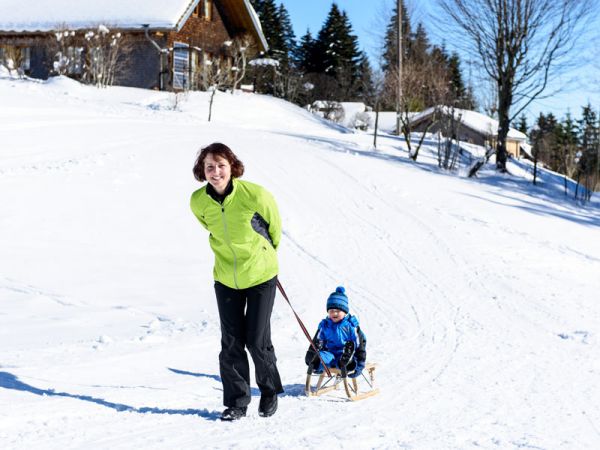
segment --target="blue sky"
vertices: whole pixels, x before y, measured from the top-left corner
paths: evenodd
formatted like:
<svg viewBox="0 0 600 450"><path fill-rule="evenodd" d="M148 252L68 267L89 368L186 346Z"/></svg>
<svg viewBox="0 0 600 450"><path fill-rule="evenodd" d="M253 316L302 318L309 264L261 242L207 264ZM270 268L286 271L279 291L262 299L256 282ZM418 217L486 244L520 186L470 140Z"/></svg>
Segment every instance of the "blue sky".
<svg viewBox="0 0 600 450"><path fill-rule="evenodd" d="M527 114L531 122L540 111L547 112L551 111L560 118L569 110L576 117L580 116L581 107L589 101L596 108L600 108L600 88L590 80L600 68L588 65L564 77L555 84L557 88L561 87L562 91L546 99L537 101L528 108ZM347 12L355 33L358 37L360 46L369 56L374 64L379 56L381 45L381 37L386 25L395 0L339 0L335 1L341 9ZM321 28L332 4L332 0L276 0L278 4L283 3L288 11L298 38L305 34L308 27L314 36ZM413 27L419 22L424 23L433 43L441 44L444 39L439 27L435 28L436 19L432 18L435 3L431 0L412 1L410 10ZM445 46L452 51L452 42L445 41ZM466 78L469 72L465 66L463 72Z"/></svg>

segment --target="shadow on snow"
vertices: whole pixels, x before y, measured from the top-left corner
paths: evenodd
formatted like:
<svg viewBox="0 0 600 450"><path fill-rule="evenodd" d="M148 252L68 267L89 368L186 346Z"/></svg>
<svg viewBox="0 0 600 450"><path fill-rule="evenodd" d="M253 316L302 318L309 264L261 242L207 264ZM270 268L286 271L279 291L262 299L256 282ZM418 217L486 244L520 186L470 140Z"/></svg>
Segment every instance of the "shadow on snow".
<svg viewBox="0 0 600 450"><path fill-rule="evenodd" d="M305 386L301 384L292 384L284 386L284 393L280 394L280 397L296 397L303 396L306 394L304 392ZM171 372L182 375L185 375L202 378L208 378L217 381L221 384L222 380L221 377L217 375L191 372L172 368L168 368ZM251 390L251 396L259 397L260 393L259 389L252 387Z"/></svg>
<svg viewBox="0 0 600 450"><path fill-rule="evenodd" d="M196 415L208 420L217 421L220 417L221 413L216 411L209 411L206 409L166 409L154 407L135 407L123 404L110 402L103 399L85 395L80 395L63 392L57 392L52 389L40 389L30 385L21 381L13 374L6 372L0 372L0 387L2 388L26 392L42 396L51 396L71 398L98 404L115 410L121 412L149 413L154 414Z"/></svg>

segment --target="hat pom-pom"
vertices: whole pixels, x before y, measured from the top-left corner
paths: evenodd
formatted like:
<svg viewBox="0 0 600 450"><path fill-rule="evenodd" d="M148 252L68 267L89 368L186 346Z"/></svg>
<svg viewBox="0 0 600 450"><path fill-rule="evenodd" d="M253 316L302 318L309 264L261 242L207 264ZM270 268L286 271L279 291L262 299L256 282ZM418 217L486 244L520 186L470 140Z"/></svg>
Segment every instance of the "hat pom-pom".
<svg viewBox="0 0 600 450"><path fill-rule="evenodd" d="M343 286L339 286L336 288L336 292L338 293L345 294L345 288Z"/></svg>

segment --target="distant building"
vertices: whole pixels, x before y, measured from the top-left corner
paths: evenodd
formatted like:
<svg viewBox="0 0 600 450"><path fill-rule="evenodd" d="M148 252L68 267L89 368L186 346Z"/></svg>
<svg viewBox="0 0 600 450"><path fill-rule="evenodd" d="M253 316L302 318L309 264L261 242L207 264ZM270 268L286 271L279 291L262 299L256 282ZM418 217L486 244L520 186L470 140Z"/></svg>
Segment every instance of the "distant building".
<svg viewBox="0 0 600 450"><path fill-rule="evenodd" d="M454 109L454 120L461 123L457 126L458 132L456 138L461 141L483 146L495 146L497 138L498 121L478 112L459 109ZM425 131L428 127L428 132L433 133L442 132L443 128L442 121L450 117L451 111L450 107L441 106L443 107L430 108L413 116L410 120L411 127L413 131ZM510 127L506 144L508 153L517 158L521 157L522 153L526 153L529 148L526 143L527 137L524 133Z"/></svg>
<svg viewBox="0 0 600 450"><path fill-rule="evenodd" d="M243 34L251 36L254 42L254 53L265 52L267 45L259 20L248 0L50 0L42 2L38 0L0 0L0 64L10 59L12 67L31 77L45 79L51 76L56 52L57 33L67 30L78 32L97 29L102 26L127 37L127 51L115 77L115 84L152 89L181 89L193 86L196 73L205 61L211 61L215 58L225 58L224 44ZM81 47L75 45L67 50L71 58L83 58ZM77 78L77 63L68 75Z"/></svg>
<svg viewBox="0 0 600 450"><path fill-rule="evenodd" d="M361 102L345 102L318 100L306 106L309 111L319 116L333 121L349 128L356 128L366 130L371 124L371 119L370 115L372 108Z"/></svg>

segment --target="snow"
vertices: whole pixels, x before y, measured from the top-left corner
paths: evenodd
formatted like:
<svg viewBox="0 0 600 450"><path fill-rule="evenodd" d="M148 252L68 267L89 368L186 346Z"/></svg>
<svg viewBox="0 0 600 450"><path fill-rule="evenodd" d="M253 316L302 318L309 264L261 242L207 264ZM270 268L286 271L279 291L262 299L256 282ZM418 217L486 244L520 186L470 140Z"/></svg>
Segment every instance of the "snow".
<svg viewBox="0 0 600 450"><path fill-rule="evenodd" d="M62 77L43 82L3 77L0 81L0 385L0 448L9 449L379 448L444 449L497 448L591 449L600 447L600 238L600 203L578 205L562 194L562 177L542 170L540 187L527 180L532 168L527 161L510 161L510 176L486 167L475 180L437 170L433 141L427 140L416 164L408 160L403 141L394 136L378 136L378 149L371 148L372 134L347 131L282 100L250 93L216 93L212 122L206 120L210 93L191 93L176 105L173 94L120 87L96 89ZM205 233L189 210L189 194L199 186L190 172L199 148L215 140L230 144L246 165L245 179L267 186L277 199L283 220L279 278L310 333L325 315L326 296L339 284L346 286L352 312L358 315L368 339L368 360L376 363L380 395L352 404L336 393L316 399L303 396L306 341L287 303L278 293L272 319L273 337L285 390L277 414L266 420L257 414L259 393L254 382L248 417L234 423L219 422L222 395L218 364L220 334L211 276L213 259Z"/></svg>
<svg viewBox="0 0 600 450"><path fill-rule="evenodd" d="M279 61L271 58L257 58L249 61L249 65L254 66L272 66L277 67L280 65Z"/></svg>
<svg viewBox="0 0 600 450"><path fill-rule="evenodd" d="M166 2L162 0L88 0L84 1L62 0L55 0L43 2L32 0L0 0L0 31L45 31L54 30L66 27L71 29L96 28L100 22L111 28L124 28L141 29L143 24L148 24L150 28L175 29L188 9L192 0L173 0Z"/></svg>
<svg viewBox="0 0 600 450"><path fill-rule="evenodd" d="M391 134L395 132L397 123L397 115L395 111L380 111L378 121L378 130L386 132ZM370 119L370 123L372 128L374 128L376 120L376 112L371 111L367 113Z"/></svg>

